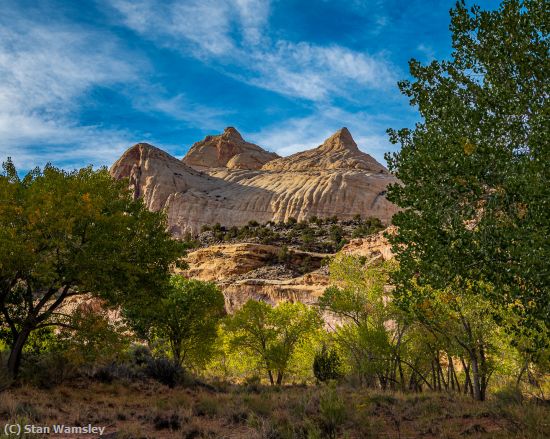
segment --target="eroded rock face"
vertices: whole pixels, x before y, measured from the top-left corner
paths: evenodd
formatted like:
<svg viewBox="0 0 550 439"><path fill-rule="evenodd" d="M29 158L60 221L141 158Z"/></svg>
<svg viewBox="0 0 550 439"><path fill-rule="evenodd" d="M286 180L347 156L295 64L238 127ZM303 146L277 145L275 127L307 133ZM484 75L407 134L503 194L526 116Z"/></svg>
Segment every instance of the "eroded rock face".
<svg viewBox="0 0 550 439"><path fill-rule="evenodd" d="M313 304L328 285L328 277L325 269L321 268L321 262L326 255L292 249L288 266L299 267L307 257L308 265L313 271L302 275L298 275L282 265L277 264L277 257L280 247L269 245L246 243L214 245L190 252L186 258L189 268L180 273L186 276L206 281L213 281L222 289L226 302L226 308L229 313L241 307L248 299L262 300L274 305L282 301L298 301L309 304Z"/></svg>
<svg viewBox="0 0 550 439"><path fill-rule="evenodd" d="M243 226L253 219L259 222L276 221L287 221L291 216L301 221L312 216L323 217L337 216L341 219L352 219L357 213L364 217L376 217L387 224L398 208L385 198L386 187L397 180L372 158L358 150L347 128L339 131L318 148L283 159L270 161L260 169L237 169L226 167L205 168L201 172L153 146L142 143L132 147L111 167L111 174L116 178L129 178L136 197L142 197L147 207L152 210L164 209L167 213L171 233L178 238L187 232L197 233L203 225L219 223L226 226ZM226 157L216 164L224 162L228 165L237 155ZM198 159L201 155L194 151L193 156ZM199 161L193 161L198 169Z"/></svg>
<svg viewBox="0 0 550 439"><path fill-rule="evenodd" d="M208 136L203 140L194 144L182 160L187 165L199 170L203 170L211 168L224 167L231 169L249 169L247 170L259 169L266 163L279 157L276 153L266 151L259 146L245 141L237 130L232 127L227 127L222 134L214 136Z"/></svg>
<svg viewBox="0 0 550 439"><path fill-rule="evenodd" d="M394 226L390 226L385 230L364 238L353 239L341 249L341 253L365 257L369 260L379 259L384 261L392 259L394 256L391 247L391 245L384 235L387 233L391 235L395 234L398 229Z"/></svg>
<svg viewBox="0 0 550 439"><path fill-rule="evenodd" d="M293 258L289 266L299 266L306 256L313 270L303 275L292 274L274 261L280 247L269 245L241 243L210 246L190 252L187 258L189 268L181 273L187 276L206 281L213 281L220 287L224 294L227 312L234 312L251 299L264 301L273 305L285 301L300 302L313 305L331 283L327 266L321 266L321 261L328 255L299 251L292 248ZM384 231L365 238L354 239L341 250L342 253L366 257L369 265L377 260L387 260L393 258L390 245L384 235ZM385 231L392 233L396 229L391 227Z"/></svg>

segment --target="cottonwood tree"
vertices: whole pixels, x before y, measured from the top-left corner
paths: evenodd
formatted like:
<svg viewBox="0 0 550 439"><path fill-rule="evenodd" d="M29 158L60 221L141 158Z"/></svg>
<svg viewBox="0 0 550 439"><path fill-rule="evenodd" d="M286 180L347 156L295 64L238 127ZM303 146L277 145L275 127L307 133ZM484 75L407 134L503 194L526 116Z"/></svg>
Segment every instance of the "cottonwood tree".
<svg viewBox="0 0 550 439"><path fill-rule="evenodd" d="M406 334L409 326L402 312L393 305L390 293L385 291L385 286L388 282L390 273L394 268L394 263L390 261L382 262L371 261L367 268L361 258L349 255L340 255L333 260L330 266L331 285L318 300L319 308L334 314L340 318L341 323L332 334L350 358L353 368L368 385L378 385L383 388L393 387L399 382L401 389L405 387L403 364L408 363L402 354L406 339Z"/></svg>
<svg viewBox="0 0 550 439"><path fill-rule="evenodd" d="M235 348L245 350L256 358L261 366L267 373L271 385L281 385L288 370L291 359L298 345L306 341L321 325L321 320L316 310L301 303L282 302L274 308L264 302L250 300L228 320L226 328L231 335L230 344Z"/></svg>
<svg viewBox="0 0 550 439"><path fill-rule="evenodd" d="M407 309L428 331L433 338L432 343L438 347L436 355L440 356L440 349L446 352L449 369L446 382L438 357L434 363L434 389L442 380L447 390L453 381L457 383L458 391L460 387L456 373L452 366L455 358L460 360L465 380L463 386L464 391L471 393L476 400L485 400L490 378L495 370L498 351L509 345L509 341L503 330L495 323L494 310L489 301L478 294L480 290L493 288L492 284L478 284L471 282L459 282L440 291L427 286L417 286L410 291L406 300L401 298L402 303L407 303ZM427 337L425 342L431 343Z"/></svg>
<svg viewBox="0 0 550 439"><path fill-rule="evenodd" d="M126 309L126 314L134 326L146 331L150 340L158 340L167 342L175 364L191 367L203 365L211 356L217 336L218 323L225 313L223 295L215 284L173 275L166 291L161 299L144 313L141 309Z"/></svg>
<svg viewBox="0 0 550 439"><path fill-rule="evenodd" d="M458 291L470 291L496 308L512 310L518 318L497 321L502 324L510 321L519 339L530 340L529 350L536 352L548 344L550 313L550 161L548 105L549 86L548 77L549 29L548 2L543 0L505 0L496 11L482 11L478 6L468 9L462 1L451 11L452 55L449 61L434 61L425 66L413 59L410 63L411 81L402 81L398 86L420 113L421 120L414 129L389 130L391 142L402 145L400 151L386 156L390 169L402 182L389 187L387 198L403 209L392 218L399 231L390 239L400 267L392 276L396 300L407 306L408 294L415 286L427 286L442 291L451 286ZM495 311L497 319L503 314Z"/></svg>
<svg viewBox="0 0 550 439"><path fill-rule="evenodd" d="M8 368L11 375L16 376L21 360L22 351L30 334L37 329L62 323L65 317L60 310L67 298L88 293L102 299L108 306L138 301L144 309L156 301L155 293L168 279L169 268L184 254L184 245L172 239L168 233L164 213L149 212L140 200L134 200L127 189L127 182L113 180L106 169L94 170L90 167L67 173L48 164L42 171L35 169L21 179L9 158L0 177L0 325L4 328L10 350Z"/></svg>

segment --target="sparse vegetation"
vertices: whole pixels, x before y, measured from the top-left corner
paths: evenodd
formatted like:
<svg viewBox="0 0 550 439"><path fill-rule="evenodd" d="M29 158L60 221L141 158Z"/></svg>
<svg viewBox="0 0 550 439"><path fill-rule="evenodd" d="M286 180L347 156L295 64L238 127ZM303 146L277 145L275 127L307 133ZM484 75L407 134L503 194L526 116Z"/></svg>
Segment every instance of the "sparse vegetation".
<svg viewBox="0 0 550 439"><path fill-rule="evenodd" d="M290 219L286 222L276 223L270 221L264 224L252 221L241 227L224 227L219 224L212 226L205 225L201 227L201 232L198 236L185 239L193 246L200 245L205 246L222 242L226 243L251 242L283 246L289 246L306 251L324 253L334 253L340 250L351 238L363 238L381 231L385 227L378 218L370 218L362 219L357 215L351 220L344 220L340 221L335 217L322 219L314 216L306 222L300 222Z"/></svg>

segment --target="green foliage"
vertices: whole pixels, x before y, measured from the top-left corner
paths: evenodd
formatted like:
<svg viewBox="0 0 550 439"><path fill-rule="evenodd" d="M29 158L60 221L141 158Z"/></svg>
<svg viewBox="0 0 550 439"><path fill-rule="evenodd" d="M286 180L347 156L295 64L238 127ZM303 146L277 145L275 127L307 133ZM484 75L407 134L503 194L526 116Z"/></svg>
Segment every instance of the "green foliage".
<svg viewBox="0 0 550 439"><path fill-rule="evenodd" d="M397 299L403 304L415 284L445 291L451 284L462 290L468 289L467 282L491 284L491 288L476 289L471 291L497 308L515 313L517 318L498 320L499 324L511 326L519 338L530 339L530 352L538 350L549 343L550 299L550 273L547 262L550 258L550 149L548 145L548 3L543 0L523 1L505 0L496 11L482 11L478 6L468 10L461 1L451 12L451 29L454 52L450 61L434 61L424 66L414 59L409 63L413 81L402 81L399 88L419 111L423 121L413 130L390 131L391 142L401 144L401 151L386 156L390 168L403 184L389 186L388 199L404 209L393 217L393 222L398 228L397 234L389 237L399 262L399 269L393 275Z"/></svg>
<svg viewBox="0 0 550 439"><path fill-rule="evenodd" d="M33 330L58 322L60 317L56 312L66 298L87 292L99 297L112 304L138 302L145 306L153 300L150 292L167 281L169 268L184 254L185 245L170 238L163 212L149 212L140 201L134 200L127 189L127 182L113 180L106 169L95 171L90 167L68 173L48 165L41 172L38 168L19 179L12 161L3 164L4 172L0 176L0 305L2 333L7 334L12 353L7 363L11 373L16 374L19 366L22 349Z"/></svg>
<svg viewBox="0 0 550 439"><path fill-rule="evenodd" d="M321 325L321 321L317 311L300 303L293 303L285 302L273 307L264 302L250 300L227 321L227 330L232 334L231 345L235 348L244 349L255 357L258 363L267 373L271 384L281 384L286 374L293 355L298 345L305 342ZM273 371L277 371L277 378L273 376Z"/></svg>
<svg viewBox="0 0 550 439"><path fill-rule="evenodd" d="M224 297L215 284L191 279L187 279L181 276L171 276L169 287L161 299L147 311L140 309L127 309L126 314L133 325L137 329L143 334L148 334L150 341L156 341L168 347L176 364L188 367L202 367L211 357L217 335L218 324L224 313Z"/></svg>
<svg viewBox="0 0 550 439"><path fill-rule="evenodd" d="M333 333L336 343L344 354L352 372L359 376L360 381L373 386L378 382L380 387L394 386L397 381L396 375L404 352L404 336L407 326L402 312L395 307L385 292L385 286L394 267L390 261L366 268L361 258L348 255L339 255L331 261L330 272L332 284L317 301L322 309L339 317L342 322ZM387 321L393 321L392 327L387 325Z"/></svg>
<svg viewBox="0 0 550 439"><path fill-rule="evenodd" d="M128 333L128 328L120 322L109 317L108 311L92 304L93 305L80 305L70 317L67 323L60 330L56 342L58 351L62 351L67 360L76 367L87 366L94 370L99 366L115 361L121 358L129 348L131 337Z"/></svg>
<svg viewBox="0 0 550 439"><path fill-rule="evenodd" d="M341 360L335 348L329 349L327 347L324 343L320 351L316 353L313 364L313 369L316 379L321 382L338 379L341 375L340 369L341 365Z"/></svg>

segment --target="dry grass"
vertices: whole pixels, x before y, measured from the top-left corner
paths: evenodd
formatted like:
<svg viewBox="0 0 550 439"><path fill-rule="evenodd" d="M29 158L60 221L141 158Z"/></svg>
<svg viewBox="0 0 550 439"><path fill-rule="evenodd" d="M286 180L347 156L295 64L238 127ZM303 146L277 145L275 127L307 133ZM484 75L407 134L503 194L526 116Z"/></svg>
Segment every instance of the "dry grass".
<svg viewBox="0 0 550 439"><path fill-rule="evenodd" d="M275 389L260 387L251 388L234 386L215 391L200 387L171 389L155 382L129 383L116 382L109 384L82 381L48 390L22 387L0 393L0 421L5 421L46 425L61 423L69 425L87 425L106 426L110 438L282 438L418 438L518 438L533 439L550 437L550 407L526 403L522 405L497 399L478 404L467 397L442 394L411 394L385 393L341 386L336 389L300 386Z"/></svg>

